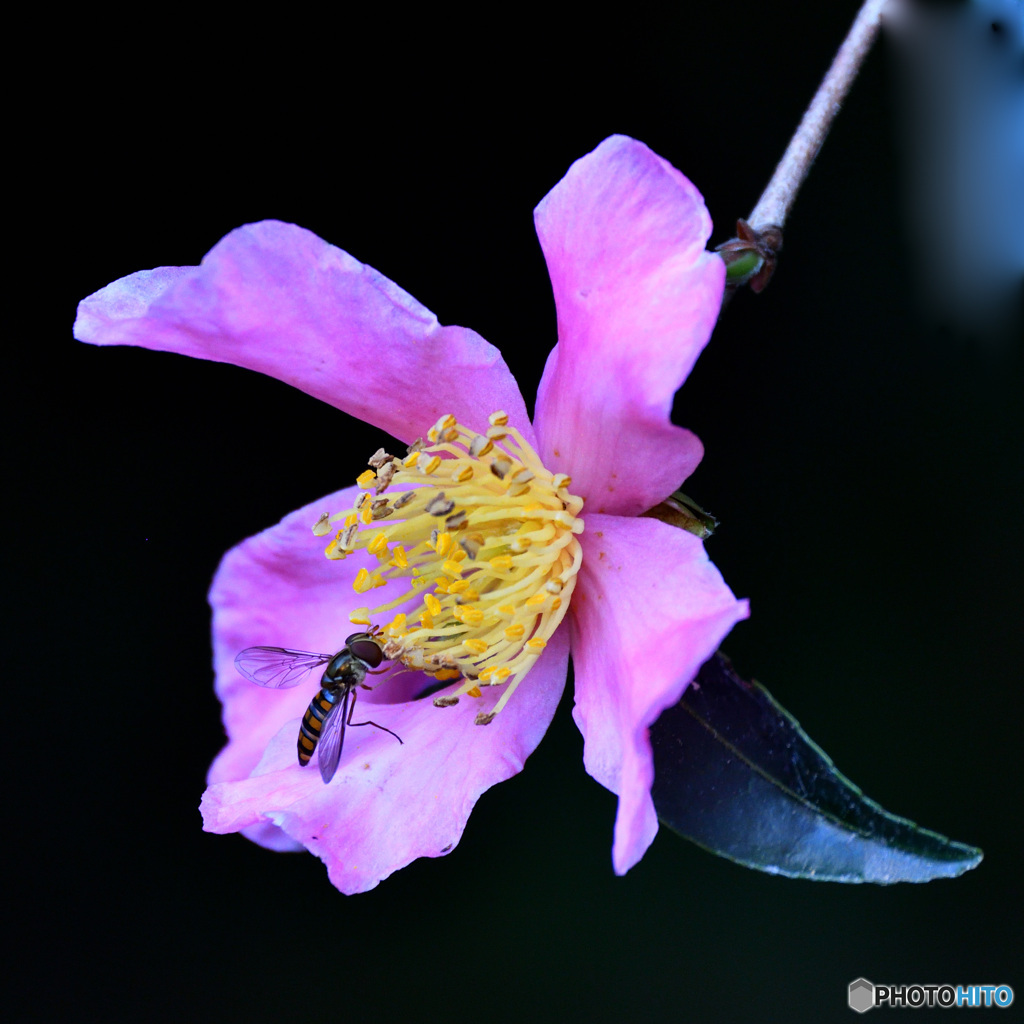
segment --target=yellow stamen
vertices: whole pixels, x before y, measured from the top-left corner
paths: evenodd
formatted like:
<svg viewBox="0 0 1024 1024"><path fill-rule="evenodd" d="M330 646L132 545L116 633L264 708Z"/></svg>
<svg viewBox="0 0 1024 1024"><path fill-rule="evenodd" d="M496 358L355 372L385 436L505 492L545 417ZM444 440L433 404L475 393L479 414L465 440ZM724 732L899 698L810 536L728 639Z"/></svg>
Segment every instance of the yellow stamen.
<svg viewBox="0 0 1024 1024"><path fill-rule="evenodd" d="M361 608L352 613L351 621L362 625L394 616L381 634L391 659L410 669L425 670L441 681L463 677L462 685L433 700L439 706L451 706L463 693L479 697L481 684L506 686L494 708L476 717L484 725L500 711L549 642L568 607L582 559L580 543L582 500L566 490L571 482L565 474L552 474L503 412L493 413L484 433L475 433L450 416L442 416L402 459L393 460L381 450L357 481L364 492L354 506L328 517L331 523L346 523L325 552L335 560L363 548L380 562L375 570L360 569L352 585L358 593L396 582L394 598L375 608Z"/></svg>

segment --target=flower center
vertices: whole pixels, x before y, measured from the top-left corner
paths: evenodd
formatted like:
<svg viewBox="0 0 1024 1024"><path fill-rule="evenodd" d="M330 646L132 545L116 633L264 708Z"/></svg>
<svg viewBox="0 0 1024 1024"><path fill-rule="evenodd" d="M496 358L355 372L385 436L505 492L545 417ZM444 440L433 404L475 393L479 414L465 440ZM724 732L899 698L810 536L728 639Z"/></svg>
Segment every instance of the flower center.
<svg viewBox="0 0 1024 1024"><path fill-rule="evenodd" d="M353 610L350 621L365 626L411 601L416 603L391 619L381 632L385 657L444 681L464 679L453 694L434 698L435 706L450 706L464 693L479 698L481 685L507 685L492 712L477 714L477 724L487 724L501 710L546 645L567 611L581 561L582 499L569 493L570 477L549 472L503 411L491 414L487 434L476 434L447 414L428 431L428 444L418 439L400 460L380 449L356 482L364 492L352 508L322 518L313 528L317 535L327 535L335 522L343 524L324 552L334 560L363 548L378 559L377 569L360 569L352 586L359 594L399 581L402 592L385 604Z"/></svg>

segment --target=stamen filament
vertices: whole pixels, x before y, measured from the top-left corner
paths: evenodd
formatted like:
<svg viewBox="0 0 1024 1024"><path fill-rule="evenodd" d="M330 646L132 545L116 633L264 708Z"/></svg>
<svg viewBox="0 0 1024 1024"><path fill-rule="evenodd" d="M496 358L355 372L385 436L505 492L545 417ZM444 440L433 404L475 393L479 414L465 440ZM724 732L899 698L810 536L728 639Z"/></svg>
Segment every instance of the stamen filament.
<svg viewBox="0 0 1024 1024"><path fill-rule="evenodd" d="M478 685L506 685L493 711L477 715L483 725L501 710L555 632L568 607L583 554L577 536L583 530L582 499L567 492L569 477L550 473L519 431L507 425L507 414L496 413L484 435L467 429L451 416L442 417L428 432L429 443L416 442L403 460L378 450L357 482L363 492L353 507L320 518L316 528L326 533L338 521L345 523L326 551L335 560L362 548L377 559L377 568L358 572L353 587L361 593L405 578L401 594L384 603L352 613L371 620L404 606L383 631L386 656L411 669L423 669L444 682L461 673L464 682L435 702L445 707L464 694L479 695Z"/></svg>

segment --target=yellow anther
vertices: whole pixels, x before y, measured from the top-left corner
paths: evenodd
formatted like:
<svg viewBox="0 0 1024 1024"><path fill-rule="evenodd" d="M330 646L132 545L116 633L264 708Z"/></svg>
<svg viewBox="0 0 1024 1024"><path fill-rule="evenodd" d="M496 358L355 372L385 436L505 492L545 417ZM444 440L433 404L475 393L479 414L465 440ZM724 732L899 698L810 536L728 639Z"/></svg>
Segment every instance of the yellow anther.
<svg viewBox="0 0 1024 1024"><path fill-rule="evenodd" d="M396 545L392 550L392 560L397 567L404 569L408 567L408 563L407 554L404 548L400 545Z"/></svg>
<svg viewBox="0 0 1024 1024"><path fill-rule="evenodd" d="M468 451L470 456L474 458L480 458L493 452L493 443L487 438L482 435L476 435L471 442Z"/></svg>
<svg viewBox="0 0 1024 1024"><path fill-rule="evenodd" d="M474 686L467 691L467 695L476 698L482 697L482 692L478 686Z"/></svg>
<svg viewBox="0 0 1024 1024"><path fill-rule="evenodd" d="M511 569L512 565L512 557L507 555L502 555L489 559L489 563L493 569L500 571Z"/></svg>
<svg viewBox="0 0 1024 1024"><path fill-rule="evenodd" d="M442 608L440 601L432 594L428 593L424 595L423 600L429 612L433 616L438 616L441 614Z"/></svg>
<svg viewBox="0 0 1024 1024"><path fill-rule="evenodd" d="M497 410L489 415L488 420L491 426L504 426L508 424L509 416L504 410Z"/></svg>
<svg viewBox="0 0 1024 1024"><path fill-rule="evenodd" d="M461 574L461 568L459 563L457 560L451 559L445 561L442 565L442 570L454 577L459 577Z"/></svg>
<svg viewBox="0 0 1024 1024"><path fill-rule="evenodd" d="M448 582L447 588L449 593L454 594L459 594L465 591L469 588L469 581L461 578Z"/></svg>
<svg viewBox="0 0 1024 1024"><path fill-rule="evenodd" d="M556 490L568 489L571 485L572 479L568 474L560 473L553 476L552 481L552 487Z"/></svg>
<svg viewBox="0 0 1024 1024"><path fill-rule="evenodd" d="M431 475L436 472L440 466L442 461L440 457L436 455L429 457L425 454L421 453L420 463L419 468L421 472L427 475Z"/></svg>
<svg viewBox="0 0 1024 1024"><path fill-rule="evenodd" d="M459 467L452 475L453 480L459 483L463 483L467 482L473 478L474 472L472 465L465 465Z"/></svg>
<svg viewBox="0 0 1024 1024"><path fill-rule="evenodd" d="M496 669L494 674L497 678L499 682L506 680L511 674L511 670L507 667L503 666Z"/></svg>
<svg viewBox="0 0 1024 1024"><path fill-rule="evenodd" d="M480 609L462 605L464 606L457 606L461 611L461 621L468 626L478 626L483 622L484 614Z"/></svg>
<svg viewBox="0 0 1024 1024"><path fill-rule="evenodd" d="M498 607L498 612L503 615L509 617L515 617L516 610L514 606L510 604L505 604Z"/></svg>
<svg viewBox="0 0 1024 1024"><path fill-rule="evenodd" d="M528 648L538 651L544 649L547 645L547 641L539 637L534 637L527 641L525 645Z"/></svg>
<svg viewBox="0 0 1024 1024"><path fill-rule="evenodd" d="M420 618L420 623L423 629L432 629L434 625L432 616L428 612L424 611Z"/></svg>
<svg viewBox="0 0 1024 1024"><path fill-rule="evenodd" d="M434 672L433 674L435 679L439 681L450 681L461 677L461 672L457 669L442 669Z"/></svg>
<svg viewBox="0 0 1024 1024"><path fill-rule="evenodd" d="M373 522L372 505L371 503L364 504L359 513L359 520L365 525L369 525Z"/></svg>
<svg viewBox="0 0 1024 1024"><path fill-rule="evenodd" d="M548 600L548 595L542 591L539 591L526 600L525 604L528 606L533 607L544 604Z"/></svg>
<svg viewBox="0 0 1024 1024"><path fill-rule="evenodd" d="M358 593L362 593L371 588L370 575L366 568L361 568L358 572L353 582L353 589Z"/></svg>
<svg viewBox="0 0 1024 1024"><path fill-rule="evenodd" d="M453 541L449 532L441 532L438 537L434 548L438 555L442 557L446 556L451 549Z"/></svg>
<svg viewBox="0 0 1024 1024"><path fill-rule="evenodd" d="M435 593L448 594L450 590L449 581L447 577L443 576L437 576L434 580Z"/></svg>
<svg viewBox="0 0 1024 1024"><path fill-rule="evenodd" d="M388 554L388 547L386 534L382 531L376 534L367 546L368 552L376 556Z"/></svg>
<svg viewBox="0 0 1024 1024"><path fill-rule="evenodd" d="M364 606L352 610L349 614L349 619L351 623L358 625L371 625L370 609Z"/></svg>
<svg viewBox="0 0 1024 1024"><path fill-rule="evenodd" d="M475 638L471 638L463 641L463 647L472 654L482 654L487 652L489 646L485 641Z"/></svg>
<svg viewBox="0 0 1024 1024"><path fill-rule="evenodd" d="M478 677L480 681L485 682L489 681L495 670L492 666L484 669L480 672Z"/></svg>
<svg viewBox="0 0 1024 1024"><path fill-rule="evenodd" d="M397 613L392 620L388 627L388 631L395 634L400 634L406 632L406 617L405 613Z"/></svg>
<svg viewBox="0 0 1024 1024"><path fill-rule="evenodd" d="M324 511L312 527L312 531L315 536L325 536L329 533L331 528L330 523L330 518L328 513Z"/></svg>
<svg viewBox="0 0 1024 1024"><path fill-rule="evenodd" d="M511 641L521 639L525 632L525 628L520 622L506 627L503 632L506 638Z"/></svg>
<svg viewBox="0 0 1024 1024"><path fill-rule="evenodd" d="M358 487L364 490L366 490L373 486L376 479L376 473L371 469L367 469L357 477L356 482Z"/></svg>
<svg viewBox="0 0 1024 1024"><path fill-rule="evenodd" d="M358 522L358 517L356 513L351 513L347 515L344 521L344 526L347 527L356 526Z"/></svg>

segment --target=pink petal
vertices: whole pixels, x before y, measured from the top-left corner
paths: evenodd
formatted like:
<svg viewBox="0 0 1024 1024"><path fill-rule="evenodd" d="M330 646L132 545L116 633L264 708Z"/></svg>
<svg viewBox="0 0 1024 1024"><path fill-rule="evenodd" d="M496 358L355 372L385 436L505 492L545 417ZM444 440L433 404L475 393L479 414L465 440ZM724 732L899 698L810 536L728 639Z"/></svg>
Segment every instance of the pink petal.
<svg viewBox="0 0 1024 1024"><path fill-rule="evenodd" d="M439 325L435 315L381 274L299 226L268 220L236 229L219 242L197 267L165 267L122 278L84 300L79 307L74 336L97 345L130 344L244 366L278 378L409 443L449 411L473 429L485 430L489 412L505 408L514 424L533 438L521 394L499 351L470 329Z"/></svg>
<svg viewBox="0 0 1024 1024"><path fill-rule="evenodd" d="M695 435L670 423L671 402L710 336L720 308L724 282L724 263L704 249L712 224L699 192L683 175L641 143L623 136L612 136L576 164L535 209L535 222L553 285L560 341L549 357L538 393L535 424L545 465L573 476L573 492L583 496L591 510L632 516L654 506L682 484L701 459L703 449Z"/></svg>
<svg viewBox="0 0 1024 1024"><path fill-rule="evenodd" d="M657 832L658 822L650 795L654 769L647 729L663 710L677 702L703 662L714 652L735 623L748 615L747 601L735 599L695 536L653 519L588 514L583 535L584 558L571 608L572 646L576 683L575 719L585 739L584 758L588 773L619 796L613 851L614 870L622 875L641 858Z"/></svg>
<svg viewBox="0 0 1024 1024"><path fill-rule="evenodd" d="M217 693L222 702L224 722L229 741L211 765L208 782L248 777L284 723L301 717L316 691L319 678L312 672L308 683L282 690L262 688L243 678L234 666L234 658L241 650L255 645L276 646L332 654L340 650L346 637L357 629L349 622L349 612L366 601L352 590L352 582L360 567L376 567L376 559L360 551L343 560L330 560L323 554L330 537L314 537L311 528L322 512L337 512L352 505L359 489L354 487L334 493L285 517L280 523L242 542L223 557L208 595L213 612L213 643Z"/></svg>
<svg viewBox="0 0 1024 1024"><path fill-rule="evenodd" d="M428 681L419 673L384 678L372 693L361 692L354 721L372 720L397 732L404 744L371 727L348 730L341 767L328 788L313 766L300 770L295 753L299 721L318 685L318 677L286 691L258 687L237 674L233 659L242 648L258 644L332 653L352 630L348 611L366 601L350 588L356 571L377 561L360 551L343 561L328 560L322 552L329 538L315 537L310 528L322 512L335 512L351 505L358 489L348 488L294 512L277 525L243 542L224 557L211 589L217 691L223 703L229 743L212 764L203 810L208 831L243 831L250 839L274 849L308 848L323 857L338 888L353 892L367 889L417 856L435 856L458 841L474 802L484 790L518 772L547 729L564 686L568 653L568 630L561 630L513 699L488 727L474 726L474 715L495 705L501 688L485 689L483 699L463 698L455 708L437 709L430 700L410 700Z"/></svg>
<svg viewBox="0 0 1024 1024"><path fill-rule="evenodd" d="M372 705L372 719L400 734L403 743L373 728L349 730L339 771L328 786L311 766L301 770L295 762L295 739L299 721L289 722L271 742L253 777L210 786L203 798L204 828L218 833L257 828L270 822L325 861L332 883L345 893L364 892L417 857L443 855L458 843L476 800L486 789L520 771L548 727L564 685L568 655L567 629L557 631L542 657L502 712L487 726L474 725L476 712L494 707L501 689L488 687L480 699L464 697L456 707L438 709L428 700ZM357 706L356 722L368 713L369 704Z"/></svg>

